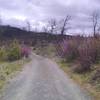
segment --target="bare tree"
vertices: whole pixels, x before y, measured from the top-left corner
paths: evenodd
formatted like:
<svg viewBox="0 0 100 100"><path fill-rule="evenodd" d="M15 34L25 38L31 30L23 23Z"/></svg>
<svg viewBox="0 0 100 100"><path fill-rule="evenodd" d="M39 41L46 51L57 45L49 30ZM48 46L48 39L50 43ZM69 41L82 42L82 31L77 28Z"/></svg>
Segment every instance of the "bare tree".
<svg viewBox="0 0 100 100"><path fill-rule="evenodd" d="M55 33L56 31L57 22L56 19L52 19L48 21L49 26L48 24L49 30L50 33Z"/></svg>
<svg viewBox="0 0 100 100"><path fill-rule="evenodd" d="M27 27L27 31L30 31L31 30L31 26L29 21L26 21Z"/></svg>
<svg viewBox="0 0 100 100"><path fill-rule="evenodd" d="M98 31L99 34L100 32L100 28L99 26L97 31Z"/></svg>
<svg viewBox="0 0 100 100"><path fill-rule="evenodd" d="M47 26L43 26L42 28L43 32L48 33L48 27Z"/></svg>
<svg viewBox="0 0 100 100"><path fill-rule="evenodd" d="M0 26L2 23L2 17L0 13Z"/></svg>
<svg viewBox="0 0 100 100"><path fill-rule="evenodd" d="M68 26L70 19L71 21L71 16L67 15L65 19L62 20L62 25L61 30L61 34L64 35L65 33L69 28L69 26Z"/></svg>
<svg viewBox="0 0 100 100"><path fill-rule="evenodd" d="M92 15L92 19L93 27L93 36L96 37L97 33L100 28L99 23L100 25L99 21L100 17L98 12L96 11L94 11Z"/></svg>

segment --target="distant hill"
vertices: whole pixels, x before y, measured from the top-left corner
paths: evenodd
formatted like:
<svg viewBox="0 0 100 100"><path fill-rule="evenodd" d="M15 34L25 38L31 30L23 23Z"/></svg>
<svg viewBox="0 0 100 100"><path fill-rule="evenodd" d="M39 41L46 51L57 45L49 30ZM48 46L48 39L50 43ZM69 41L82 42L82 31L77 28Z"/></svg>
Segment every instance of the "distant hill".
<svg viewBox="0 0 100 100"><path fill-rule="evenodd" d="M16 39L20 41L20 42L24 41L23 42L32 44L33 45L37 43L38 42L55 42L57 39L58 41L61 40L61 38L70 38L73 36L65 35L63 37L60 35L47 33L41 32L31 32L33 31L29 32L25 30L20 29L15 27L7 26L0 26L0 39L1 43L3 41L7 42L5 41L10 41L14 39Z"/></svg>

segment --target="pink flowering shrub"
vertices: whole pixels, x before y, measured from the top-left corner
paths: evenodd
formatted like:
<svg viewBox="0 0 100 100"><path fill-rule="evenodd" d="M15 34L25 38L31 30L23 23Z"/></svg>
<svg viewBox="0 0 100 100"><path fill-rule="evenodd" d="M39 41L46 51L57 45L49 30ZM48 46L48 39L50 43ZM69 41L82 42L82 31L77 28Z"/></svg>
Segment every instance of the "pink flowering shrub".
<svg viewBox="0 0 100 100"><path fill-rule="evenodd" d="M29 57L29 56L31 52L31 48L27 46L23 45L22 47L21 45L21 53L22 57Z"/></svg>

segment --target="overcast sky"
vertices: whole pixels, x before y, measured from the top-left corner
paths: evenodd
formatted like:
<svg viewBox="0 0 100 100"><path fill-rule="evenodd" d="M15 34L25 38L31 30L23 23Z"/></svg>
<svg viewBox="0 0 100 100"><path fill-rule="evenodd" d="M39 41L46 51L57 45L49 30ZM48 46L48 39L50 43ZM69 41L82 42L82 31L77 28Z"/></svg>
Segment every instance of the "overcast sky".
<svg viewBox="0 0 100 100"><path fill-rule="evenodd" d="M100 10L100 0L0 0L0 8L1 18L3 19L3 23L6 24L8 24L16 26L20 26L22 27L26 25L25 22L26 20L31 21L29 22L34 24L32 25L41 25L45 23L45 21L51 18L57 18L55 19L59 20L63 18L68 14L72 16L72 20L71 22L72 30L71 28L70 32L79 32L81 31L88 32L86 31L90 32L90 28L91 24L89 20L89 15L95 10Z"/></svg>

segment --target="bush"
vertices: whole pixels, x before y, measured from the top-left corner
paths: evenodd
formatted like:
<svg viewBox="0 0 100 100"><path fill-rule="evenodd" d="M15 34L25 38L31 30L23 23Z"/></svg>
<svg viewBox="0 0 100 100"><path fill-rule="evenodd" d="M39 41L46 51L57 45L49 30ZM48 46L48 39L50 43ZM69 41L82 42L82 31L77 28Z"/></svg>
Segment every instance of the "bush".
<svg viewBox="0 0 100 100"><path fill-rule="evenodd" d="M0 48L0 60L1 60L5 61L3 60L12 61L18 60L22 57L28 57L29 56L31 52L31 48L25 45L20 45L15 39L13 42L8 45L4 45L6 46Z"/></svg>
<svg viewBox="0 0 100 100"><path fill-rule="evenodd" d="M5 60L6 58L6 52L4 47L1 47L0 50L0 60Z"/></svg>
<svg viewBox="0 0 100 100"><path fill-rule="evenodd" d="M7 52L7 57L9 61L12 61L17 60L21 58L21 50L19 45L15 40L14 42L10 47L10 48Z"/></svg>
<svg viewBox="0 0 100 100"><path fill-rule="evenodd" d="M29 57L30 53L31 53L31 49L27 46L23 45L22 47L21 45L21 56L24 57Z"/></svg>
<svg viewBox="0 0 100 100"><path fill-rule="evenodd" d="M62 45L61 49L62 49L61 53L62 51L64 58L68 61L72 62L73 60L77 61L77 65L78 66L74 67L74 71L77 72L81 73L82 72L90 71L92 69L92 65L100 61L100 41L99 37L98 39L87 37L83 38L78 38L78 39L76 38L68 40L64 40L64 42L60 45Z"/></svg>
<svg viewBox="0 0 100 100"><path fill-rule="evenodd" d="M62 47L62 48L63 55L67 61L70 62L74 60L78 57L78 45L79 45L77 41L73 39L73 40L64 41Z"/></svg>
<svg viewBox="0 0 100 100"><path fill-rule="evenodd" d="M78 58L80 65L79 67L81 68L79 68L81 73L81 71L84 71L82 72L87 71L91 69L91 64L95 61L95 57L96 49L94 48L94 44L92 44L92 41L84 41L84 43L83 44L79 46L78 50L79 54L79 60Z"/></svg>
<svg viewBox="0 0 100 100"><path fill-rule="evenodd" d="M92 84L96 84L96 83L100 84L100 68L96 70L93 74L91 78L91 82Z"/></svg>
<svg viewBox="0 0 100 100"><path fill-rule="evenodd" d="M99 45L100 47L100 42L98 40L92 39L90 39L86 41L82 41L84 42L79 46L78 50L79 54L79 59L78 60L80 64L79 68L80 66L80 72L82 69L83 73L84 71L88 71L92 69L92 65L96 63L96 61L97 63L100 58L99 54L100 56L100 49Z"/></svg>

